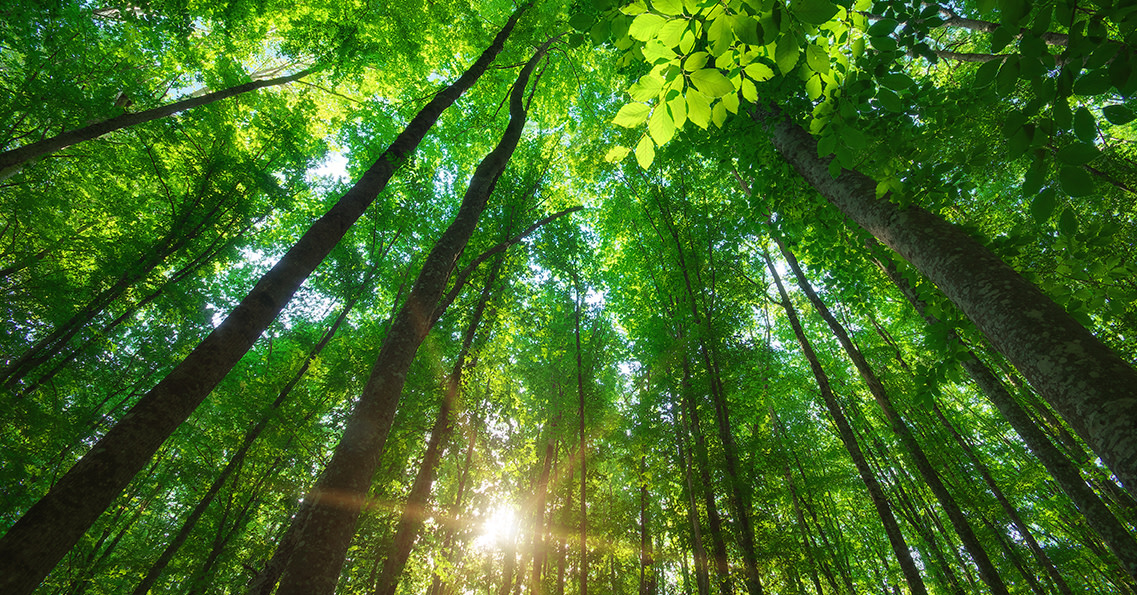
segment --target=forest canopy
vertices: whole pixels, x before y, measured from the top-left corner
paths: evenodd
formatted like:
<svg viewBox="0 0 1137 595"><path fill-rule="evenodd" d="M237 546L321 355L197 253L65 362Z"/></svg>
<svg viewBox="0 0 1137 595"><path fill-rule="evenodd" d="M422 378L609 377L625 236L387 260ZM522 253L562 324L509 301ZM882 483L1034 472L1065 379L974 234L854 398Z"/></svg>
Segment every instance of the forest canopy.
<svg viewBox="0 0 1137 595"><path fill-rule="evenodd" d="M14 594L624 594L1137 594L1137 5L1127 0L573 0L391 0L74 1L0 6L0 592Z"/></svg>

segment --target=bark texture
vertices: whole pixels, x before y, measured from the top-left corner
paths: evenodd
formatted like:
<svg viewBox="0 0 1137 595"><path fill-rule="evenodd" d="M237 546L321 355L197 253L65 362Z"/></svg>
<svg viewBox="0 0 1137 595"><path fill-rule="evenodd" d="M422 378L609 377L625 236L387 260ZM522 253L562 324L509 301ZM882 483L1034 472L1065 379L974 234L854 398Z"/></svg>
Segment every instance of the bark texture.
<svg viewBox="0 0 1137 595"><path fill-rule="evenodd" d="M498 54L521 13L522 8L513 15L491 45L457 81L436 94L353 187L305 233L217 328L113 427L0 539L0 591L10 595L26 595L31 593L181 423L185 421L275 319L305 279L318 266L382 190L396 169L416 148L443 110L473 85Z"/></svg>
<svg viewBox="0 0 1137 595"><path fill-rule="evenodd" d="M1024 441L1028 448L1043 465L1085 518L1088 524L1116 556L1131 577L1137 580L1137 539L1131 534L1083 479L1077 466L1059 450L995 375L971 350L961 364L963 368ZM940 324L939 320L928 314L925 306L912 287L891 264L876 260L878 265L930 326ZM949 340L962 342L953 330L949 335Z"/></svg>
<svg viewBox="0 0 1137 595"><path fill-rule="evenodd" d="M1088 331L1046 295L963 230L918 206L902 209L889 200L890 196L875 198L876 181L858 172L843 169L835 180L828 172L829 158L818 158L816 140L804 129L772 110L756 109L754 118L770 125L773 143L782 156L828 201L929 278L957 306L1106 463L1131 493L1137 490L1137 396L1137 371Z"/></svg>

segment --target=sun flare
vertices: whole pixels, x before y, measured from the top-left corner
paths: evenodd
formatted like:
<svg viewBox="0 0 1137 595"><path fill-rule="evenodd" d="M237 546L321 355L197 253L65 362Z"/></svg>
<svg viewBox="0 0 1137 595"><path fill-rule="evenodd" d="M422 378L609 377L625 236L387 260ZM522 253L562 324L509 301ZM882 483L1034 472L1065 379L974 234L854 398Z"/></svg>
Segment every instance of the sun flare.
<svg viewBox="0 0 1137 595"><path fill-rule="evenodd" d="M487 516L477 541L483 547L487 548L500 547L515 540L519 532L519 521L516 511L508 505L502 505L495 509Z"/></svg>

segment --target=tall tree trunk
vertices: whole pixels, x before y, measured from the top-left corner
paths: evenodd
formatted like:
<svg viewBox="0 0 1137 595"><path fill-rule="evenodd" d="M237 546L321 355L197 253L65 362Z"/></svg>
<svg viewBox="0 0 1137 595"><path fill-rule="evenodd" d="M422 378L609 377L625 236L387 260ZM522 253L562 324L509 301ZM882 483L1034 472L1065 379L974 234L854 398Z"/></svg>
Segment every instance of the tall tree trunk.
<svg viewBox="0 0 1137 595"><path fill-rule="evenodd" d="M646 468L646 455L641 455L639 467L639 501L640 541L639 551L640 571L639 591L640 595L656 595L656 576L654 556L649 525L648 503L649 499L648 481L645 476Z"/></svg>
<svg viewBox="0 0 1137 595"><path fill-rule="evenodd" d="M722 595L731 595L733 591L729 570L725 540L723 534L722 521L716 502L707 449L702 431L698 409L690 383L690 371L686 353L683 353L683 376L681 392L686 404L685 414L689 424L688 432L694 437L695 456L701 483L701 492L708 518L708 527L712 544L713 561L717 584Z"/></svg>
<svg viewBox="0 0 1137 595"><path fill-rule="evenodd" d="M472 468L473 454L478 434L474 420L469 418L468 439L464 462L457 489L454 502L450 508L450 519L445 525L441 550L452 567L457 560L457 550L454 546L453 541L456 527L460 525L460 519L466 490ZM431 586L428 592L431 595L440 595L445 592L446 585L439 574L435 572L432 577Z"/></svg>
<svg viewBox="0 0 1137 595"><path fill-rule="evenodd" d="M946 417L938 405L933 404L933 410L940 422L948 431L967 456L985 484L999 503L1004 512L1010 520L1041 568L1048 574L1063 595L1072 595L1072 591L1051 560L1036 540L1028 524L1023 521L1017 510L1010 502L994 480L988 468L964 437L956 429Z"/></svg>
<svg viewBox="0 0 1137 595"><path fill-rule="evenodd" d="M818 158L817 141L804 129L772 110L756 109L754 119L769 124L775 149L827 200L924 274L958 307L1111 468L1131 494L1137 491L1137 426L1137 371L1077 322L1066 311L962 229L919 207L899 208L888 194L877 199L875 181L858 172L843 169L835 180L828 172L829 158Z"/></svg>
<svg viewBox="0 0 1137 595"><path fill-rule="evenodd" d="M805 334L795 309L769 256L764 253L763 257L776 285L789 322L818 383L819 390L832 419L838 428L838 432L856 467L884 526L885 532L910 590L913 595L927 595L927 591L884 492L869 466L852 430L831 389L828 378L823 369Z"/></svg>
<svg viewBox="0 0 1137 595"><path fill-rule="evenodd" d="M547 557L547 533L545 518L545 512L550 472L556 450L556 419L549 424L548 433L541 471L537 483L534 498L532 542L532 567L529 592L535 595L543 595L545 591L542 579L542 573Z"/></svg>
<svg viewBox="0 0 1137 595"><path fill-rule="evenodd" d="M1086 483L1077 467L1050 441L1042 430L987 366L970 349L961 364L970 377L1007 420L1085 518L1089 526L1103 541L1117 558L1130 577L1137 581L1137 540ZM874 258L877 264L930 326L941 323L931 316L911 285L901 276L894 265ZM949 340L962 343L955 331L949 331Z"/></svg>
<svg viewBox="0 0 1137 595"><path fill-rule="evenodd" d="M312 362L317 358L345 320L359 298L367 292L378 262L376 259L365 275L360 287L342 308L340 313L315 346L310 350L303 363L281 389L270 407L256 424L247 431L240 445L185 520L177 534L173 537L133 591L133 595L145 595L153 586L165 568L187 539L201 517L212 503L232 473L242 465L247 453L291 394L292 389L297 385L309 368Z"/></svg>
<svg viewBox="0 0 1137 595"><path fill-rule="evenodd" d="M10 595L29 595L181 423L185 421L245 353L290 300L303 281L318 266L382 190L396 169L415 149L442 111L473 85L497 55L525 7L514 13L490 46L456 82L439 92L420 112L351 189L326 214L316 221L217 328L93 446L81 460L0 539L0 590Z"/></svg>
<svg viewBox="0 0 1137 595"><path fill-rule="evenodd" d="M252 81L203 95L199 97L193 97L139 112L127 113L7 151L0 153L0 180L4 180L18 171L24 164L75 144L96 138L117 130L158 119L177 113L262 88L290 83L312 74L317 68L309 68L290 75L269 79Z"/></svg>
<svg viewBox="0 0 1137 595"><path fill-rule="evenodd" d="M588 577L587 520L587 502L586 498L587 474L587 454L585 408L584 374L582 362L581 329L581 312L583 296L577 283L574 323L575 321L576 369L578 396L579 440L579 451L581 475L580 480L580 529L579 546L580 550L579 595L587 595Z"/></svg>
<svg viewBox="0 0 1137 595"><path fill-rule="evenodd" d="M470 350L504 259L499 257L494 263L485 280L480 297L465 331L462 345L446 382L437 417L431 431L426 450L407 499L375 588L376 595L394 595L398 583L422 526L429 515L429 502L435 473L442 454L453 428L453 422L463 375L467 366Z"/></svg>
<svg viewBox="0 0 1137 595"><path fill-rule="evenodd" d="M418 348L426 335L456 263L472 234L494 188L519 141L526 119L525 94L531 74L553 39L539 49L521 70L510 94L510 120L500 142L477 167L455 218L427 256L417 279L384 340L371 374L353 410L331 460L308 498L312 500L312 517L301 529L300 546L288 563L278 591L279 595L320 595L333 593L360 513L391 426L407 372Z"/></svg>
<svg viewBox="0 0 1137 595"><path fill-rule="evenodd" d="M796 259L776 235L775 240L792 271L800 288L818 313L826 322L856 368L903 446L910 454L920 475L936 497L979 571L981 578L994 595L1010 595L1006 587L985 549L968 522L966 516L946 487L907 424L895 409L884 386L858 348L854 345L843 327L817 295L805 277Z"/></svg>
<svg viewBox="0 0 1137 595"><path fill-rule="evenodd" d="M680 413L676 418L676 427L677 445L680 463L683 468L687 498L688 523L691 529L692 553L694 560L696 584L699 595L710 595L710 583L708 563L709 559L704 545L698 510L696 489L694 483L692 469L693 465L687 447L687 437L689 433L684 416Z"/></svg>
<svg viewBox="0 0 1137 595"><path fill-rule="evenodd" d="M724 388L713 348L707 345L715 340L711 312L700 312L683 248L673 217L660 200L663 219L669 230L676 247L679 268L682 275L693 319L697 323L702 322L705 328L704 334L698 336L699 347L708 375L710 393L713 401L720 440L723 446L726 475L730 487L729 498L731 510L738 524L738 534L742 549L747 591L752 595L763 595L763 590L757 567L757 557L750 512L750 499L739 470L738 456L729 417L729 411L724 392Z"/></svg>

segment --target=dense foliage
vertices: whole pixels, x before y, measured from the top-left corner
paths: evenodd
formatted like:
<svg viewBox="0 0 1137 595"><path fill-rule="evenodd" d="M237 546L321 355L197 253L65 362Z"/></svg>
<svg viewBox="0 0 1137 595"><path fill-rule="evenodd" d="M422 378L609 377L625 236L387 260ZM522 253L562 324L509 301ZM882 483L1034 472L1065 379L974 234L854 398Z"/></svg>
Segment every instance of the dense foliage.
<svg viewBox="0 0 1137 595"><path fill-rule="evenodd" d="M282 261L314 222L368 181L379 162L395 172L367 208L234 366L161 444L61 559L47 564L35 593L246 593L298 574L320 529L308 520L342 436L371 393L405 320L427 333L395 392L365 494L335 493L358 515L335 590L344 593L913 593L1137 593L1137 487L1128 480L1137 430L1094 435L1095 422L1070 414L972 312L889 238L859 223L808 172L817 163L835 184L864 173L871 201L931 212L1027 279L1129 366L1137 360L1137 7L1126 0L967 0L937 4L903 0L584 0L576 2L361 1L83 2L5 4L0 9L0 525L8 531L208 337ZM431 100L466 73L498 35L505 49L406 155L387 148ZM1086 408L1133 420L1137 384L1121 399L1094 401L1097 371L1084 377ZM19 160L15 150L103 122L121 125ZM524 133L497 178L484 173L524 105ZM417 302L441 248L453 250L435 301ZM792 128L809 132L807 164L777 136ZM453 221L477 226L466 244L445 247ZM468 195L492 189L483 213L466 220ZM150 118L129 117L196 97L202 103ZM393 566L403 542L410 559Z"/></svg>

